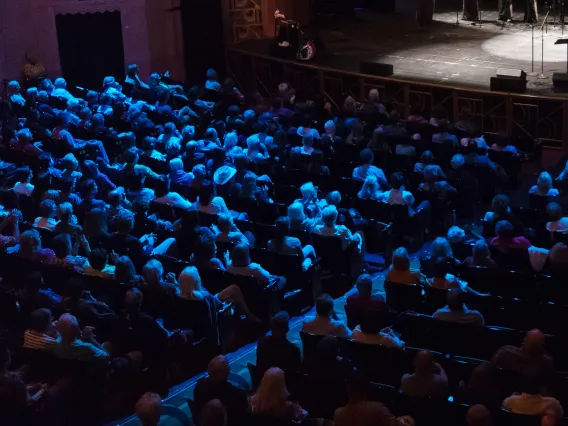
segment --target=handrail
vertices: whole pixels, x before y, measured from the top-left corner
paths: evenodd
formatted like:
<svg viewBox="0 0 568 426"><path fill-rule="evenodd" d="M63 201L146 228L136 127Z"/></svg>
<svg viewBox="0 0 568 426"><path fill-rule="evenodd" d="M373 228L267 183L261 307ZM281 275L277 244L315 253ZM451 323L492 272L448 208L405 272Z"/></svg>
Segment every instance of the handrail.
<svg viewBox="0 0 568 426"><path fill-rule="evenodd" d="M395 83L419 85L424 87L428 87L444 89L449 89L462 92L475 93L491 95L500 95L531 99L538 99L556 101L568 100L565 96L547 96L528 94L520 94L505 92L493 91L485 89L461 87L447 84L441 84L391 77L384 77L351 71L336 69L331 67L300 62L280 58L261 53L253 52L234 46L229 47L229 51L244 55L263 59L303 68L311 69L317 71L325 71L355 77L362 77Z"/></svg>

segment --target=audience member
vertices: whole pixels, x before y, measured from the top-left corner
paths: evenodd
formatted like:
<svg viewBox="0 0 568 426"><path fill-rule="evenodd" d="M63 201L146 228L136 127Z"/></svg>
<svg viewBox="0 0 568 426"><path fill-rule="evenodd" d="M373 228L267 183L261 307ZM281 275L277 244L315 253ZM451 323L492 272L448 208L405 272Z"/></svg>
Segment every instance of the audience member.
<svg viewBox="0 0 568 426"><path fill-rule="evenodd" d="M404 394L412 397L429 398L433 400L442 400L447 397L448 389L448 379L444 370L435 360L430 351L426 350L421 350L416 356L414 362L414 374L406 374L402 377L400 388Z"/></svg>
<svg viewBox="0 0 568 426"><path fill-rule="evenodd" d="M303 325L303 331L311 334L335 336L340 337L347 338L351 336L351 332L343 322L338 319L334 310L333 301L329 295L323 293L316 301L316 316L315 317L305 319Z"/></svg>
<svg viewBox="0 0 568 426"><path fill-rule="evenodd" d="M447 296L447 306L437 310L432 317L438 320L463 324L471 324L480 326L484 326L484 318L477 310L469 310L462 300L463 294L460 289L449 289Z"/></svg>
<svg viewBox="0 0 568 426"><path fill-rule="evenodd" d="M272 317L270 322L271 334L261 337L258 342L256 356L256 365L259 371L263 372L267 371L270 367L277 367L285 371L299 371L301 364L301 356L300 349L286 338L289 330L289 322L290 318L287 312L281 311L276 314Z"/></svg>

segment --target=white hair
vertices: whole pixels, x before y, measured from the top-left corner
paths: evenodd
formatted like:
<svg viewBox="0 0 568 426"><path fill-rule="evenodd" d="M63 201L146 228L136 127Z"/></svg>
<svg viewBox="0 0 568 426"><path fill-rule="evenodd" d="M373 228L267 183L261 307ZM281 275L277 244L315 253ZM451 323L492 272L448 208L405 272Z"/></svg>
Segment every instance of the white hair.
<svg viewBox="0 0 568 426"><path fill-rule="evenodd" d="M317 192L316 191L315 187L312 182L307 182L300 187L300 190L303 198L307 198L313 195Z"/></svg>
<svg viewBox="0 0 568 426"><path fill-rule="evenodd" d="M181 159L177 158L170 160L169 165L171 173L172 172L174 172L178 170L183 170L184 166L184 165Z"/></svg>
<svg viewBox="0 0 568 426"><path fill-rule="evenodd" d="M290 220L298 220L302 221L306 219L303 205L299 202L294 202L288 207L287 212L288 216Z"/></svg>
<svg viewBox="0 0 568 426"><path fill-rule="evenodd" d="M67 85L67 83L65 79L60 77L61 78L57 78L54 82L54 87L56 88L60 88L64 89Z"/></svg>
<svg viewBox="0 0 568 426"><path fill-rule="evenodd" d="M457 169L461 167L465 164L465 160L463 155L461 154L456 154L452 157L451 161L451 165L453 169Z"/></svg>

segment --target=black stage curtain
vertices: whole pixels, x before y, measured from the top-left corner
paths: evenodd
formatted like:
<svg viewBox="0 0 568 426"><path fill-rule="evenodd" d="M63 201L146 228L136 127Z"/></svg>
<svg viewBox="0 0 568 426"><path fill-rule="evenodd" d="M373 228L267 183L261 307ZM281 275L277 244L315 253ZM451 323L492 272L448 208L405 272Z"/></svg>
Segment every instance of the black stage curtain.
<svg viewBox="0 0 568 426"><path fill-rule="evenodd" d="M204 81L206 70L210 68L215 68L221 76L225 74L225 55L221 0L181 0L184 55L187 81Z"/></svg>
<svg viewBox="0 0 568 426"><path fill-rule="evenodd" d="M56 15L56 22L61 68L63 76L70 85L77 85L87 88L100 89L104 76L114 76L118 79L124 78L125 74L124 55L120 12L114 11L112 12Z"/></svg>

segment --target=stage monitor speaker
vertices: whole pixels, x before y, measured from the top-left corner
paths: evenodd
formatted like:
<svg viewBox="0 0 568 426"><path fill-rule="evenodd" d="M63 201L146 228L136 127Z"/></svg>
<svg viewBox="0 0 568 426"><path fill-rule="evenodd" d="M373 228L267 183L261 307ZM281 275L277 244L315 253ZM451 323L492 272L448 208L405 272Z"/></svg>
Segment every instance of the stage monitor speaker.
<svg viewBox="0 0 568 426"><path fill-rule="evenodd" d="M504 77L491 77L490 82L490 89L493 91L505 92L510 93L525 93L527 84L526 80Z"/></svg>
<svg viewBox="0 0 568 426"><path fill-rule="evenodd" d="M506 78L517 79L526 80L527 75L526 74L523 70L513 69L499 68L497 71L496 76L500 78Z"/></svg>
<svg viewBox="0 0 568 426"><path fill-rule="evenodd" d="M557 88L568 88L568 73L564 72L556 72L554 73L553 74L552 80L553 82L553 86Z"/></svg>
<svg viewBox="0 0 568 426"><path fill-rule="evenodd" d="M392 64L388 64L368 61L360 61L360 72L364 74L374 75L384 77L390 76L394 74L394 69Z"/></svg>

